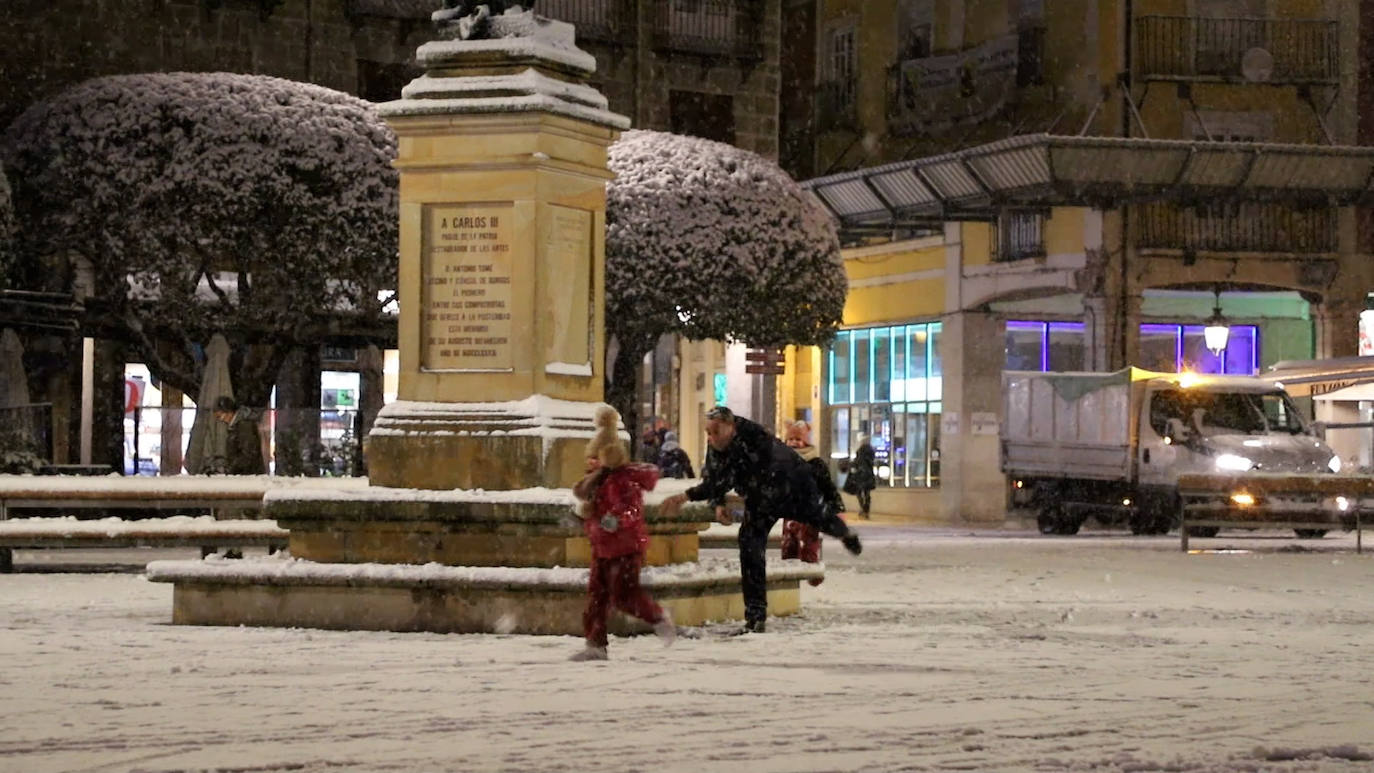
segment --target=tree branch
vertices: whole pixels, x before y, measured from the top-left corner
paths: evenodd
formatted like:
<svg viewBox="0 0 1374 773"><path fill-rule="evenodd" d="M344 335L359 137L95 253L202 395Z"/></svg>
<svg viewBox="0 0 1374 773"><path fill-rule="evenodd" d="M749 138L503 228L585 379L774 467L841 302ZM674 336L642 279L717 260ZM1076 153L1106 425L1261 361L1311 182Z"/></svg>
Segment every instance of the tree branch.
<svg viewBox="0 0 1374 773"><path fill-rule="evenodd" d="M148 336L140 320L133 314L132 310L126 310L120 318L131 335L131 342L148 366L151 372L161 380L179 389L194 400L198 399L200 385L199 372L188 373L167 361L161 354L155 340Z"/></svg>
<svg viewBox="0 0 1374 773"><path fill-rule="evenodd" d="M202 256L198 270L197 285L200 277L204 277L213 294L217 297L226 311L231 312L235 310L227 295L218 285L208 269L208 260ZM194 300L196 287L192 287L192 300Z"/></svg>

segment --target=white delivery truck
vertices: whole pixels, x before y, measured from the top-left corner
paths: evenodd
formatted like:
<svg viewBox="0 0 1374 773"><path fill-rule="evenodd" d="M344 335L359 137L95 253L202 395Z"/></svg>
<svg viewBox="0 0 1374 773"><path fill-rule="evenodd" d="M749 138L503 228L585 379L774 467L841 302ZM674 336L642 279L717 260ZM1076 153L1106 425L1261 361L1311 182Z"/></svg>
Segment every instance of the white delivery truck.
<svg viewBox="0 0 1374 773"><path fill-rule="evenodd" d="M1129 368L1112 373L1055 373L1006 371L1003 376L1003 418L1000 436L1002 470L1008 477L1011 506L1033 508L1042 534L1075 534L1089 515L1108 525L1127 523L1135 534L1163 534L1179 524L1182 503L1178 486L1180 474L1224 474L1235 480L1254 473L1339 473L1341 461L1319 436L1322 428L1308 424L1280 383L1256 377L1161 373ZM1308 514L1335 506L1316 495L1267 500L1258 507ZM1231 487L1219 482L1216 492L1188 492L1190 501L1220 508L1235 507ZM1196 527L1195 536L1215 536L1216 528Z"/></svg>

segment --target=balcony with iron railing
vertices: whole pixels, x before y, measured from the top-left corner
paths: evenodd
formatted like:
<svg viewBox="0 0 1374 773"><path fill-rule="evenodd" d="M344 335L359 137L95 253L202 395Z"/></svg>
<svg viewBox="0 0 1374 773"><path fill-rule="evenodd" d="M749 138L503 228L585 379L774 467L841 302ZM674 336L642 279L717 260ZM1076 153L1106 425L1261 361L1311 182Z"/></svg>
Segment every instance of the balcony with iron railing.
<svg viewBox="0 0 1374 773"><path fill-rule="evenodd" d="M1028 212L1008 211L1001 215L992 230L993 241L992 248L992 259L997 262L1005 262L1044 257L1046 253L1044 234L1045 216L1040 212Z"/></svg>
<svg viewBox="0 0 1374 773"><path fill-rule="evenodd" d="M1170 250L1206 252L1318 255L1335 253L1338 248L1337 209L1332 207L1302 208L1275 202L1246 202L1189 207L1163 202L1142 204L1138 209L1136 244L1142 250Z"/></svg>
<svg viewBox="0 0 1374 773"><path fill-rule="evenodd" d="M815 105L816 127L817 131L853 130L858 128L857 107L857 83L853 80L822 82L817 88Z"/></svg>
<svg viewBox="0 0 1374 773"><path fill-rule="evenodd" d="M620 42L625 26L624 21L627 17L624 0L540 0L537 9L538 13L549 18L571 23L575 26L577 41L594 41L611 43Z"/></svg>
<svg viewBox="0 0 1374 773"><path fill-rule="evenodd" d="M1144 16L1136 19L1133 61L1135 75L1148 80L1262 82L1286 84L1337 84L1340 76L1338 27L1336 21L1262 18L1219 18L1176 16Z"/></svg>
<svg viewBox="0 0 1374 773"><path fill-rule="evenodd" d="M653 6L654 47L664 51L705 56L731 57L746 60L757 60L763 57L760 11L762 4L748 0L658 0Z"/></svg>

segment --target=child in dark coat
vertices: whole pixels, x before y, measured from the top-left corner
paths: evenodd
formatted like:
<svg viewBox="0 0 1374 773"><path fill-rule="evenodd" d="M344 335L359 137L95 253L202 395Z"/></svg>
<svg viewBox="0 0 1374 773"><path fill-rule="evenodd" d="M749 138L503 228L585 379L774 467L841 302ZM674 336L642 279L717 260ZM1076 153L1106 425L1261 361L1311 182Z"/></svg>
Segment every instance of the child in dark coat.
<svg viewBox="0 0 1374 773"><path fill-rule="evenodd" d="M804 421L798 421L787 425L784 442L796 451L806 462L826 507L837 514L843 510L843 502L825 464L810 440L810 425ZM800 558L803 562L818 563L821 558L821 539L819 531L812 526L798 521L785 520L782 532L781 557L785 559ZM813 586L820 585L824 578L816 578L808 581Z"/></svg>
<svg viewBox="0 0 1374 773"><path fill-rule="evenodd" d="M643 515L643 493L653 489L659 477L658 469L653 465L629 463L628 451L617 435L620 415L611 406L601 406L596 414L597 435L587 444L588 475L573 487L574 494L580 501L579 514L592 548L586 609L583 618L586 648L570 657L573 661L607 660L607 621L612 605L653 625L656 633L669 645L677 631L670 615L641 588L639 575L648 545L648 531Z"/></svg>

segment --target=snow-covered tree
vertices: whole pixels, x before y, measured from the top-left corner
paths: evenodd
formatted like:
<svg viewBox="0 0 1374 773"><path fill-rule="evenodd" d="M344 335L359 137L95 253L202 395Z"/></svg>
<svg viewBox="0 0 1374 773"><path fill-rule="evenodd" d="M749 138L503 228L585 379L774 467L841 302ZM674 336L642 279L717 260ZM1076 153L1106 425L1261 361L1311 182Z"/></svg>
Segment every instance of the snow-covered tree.
<svg viewBox="0 0 1374 773"><path fill-rule="evenodd" d="M25 261L56 255L90 268L96 297L86 302L108 337L125 340L158 377L195 397L202 373L194 349L220 330L234 347L230 367L236 396L247 405L265 405L281 362L294 345L317 345L336 314L378 314L378 290L394 287L398 223L394 136L368 102L326 88L271 77L218 73L116 75L89 80L30 108L8 128L1 149L11 173L20 228L17 246Z"/></svg>
<svg viewBox="0 0 1374 773"><path fill-rule="evenodd" d="M11 243L14 229L14 222L10 190L6 176L2 165L0 165L0 289L6 289L11 282L11 277L13 254Z"/></svg>
<svg viewBox="0 0 1374 773"><path fill-rule="evenodd" d="M617 343L614 363L608 363L608 400L619 408L634 432L636 378L639 364L663 334L676 332L690 339L736 340L758 347L823 344L832 338L841 319L847 286L835 224L779 166L749 151L703 139L651 131L629 131L611 146L609 164L618 177L608 187L606 258L606 335Z"/></svg>

